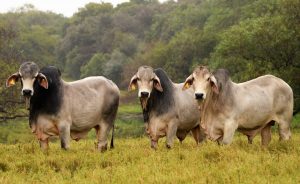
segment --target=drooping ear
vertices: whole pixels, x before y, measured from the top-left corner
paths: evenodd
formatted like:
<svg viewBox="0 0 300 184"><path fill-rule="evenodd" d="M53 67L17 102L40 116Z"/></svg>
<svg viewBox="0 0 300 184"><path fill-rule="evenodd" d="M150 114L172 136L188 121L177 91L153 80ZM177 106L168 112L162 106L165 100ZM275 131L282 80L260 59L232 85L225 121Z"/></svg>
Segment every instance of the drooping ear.
<svg viewBox="0 0 300 184"><path fill-rule="evenodd" d="M193 75L191 74L185 81L184 85L183 86L182 90L185 90L191 87L193 83L194 79Z"/></svg>
<svg viewBox="0 0 300 184"><path fill-rule="evenodd" d="M218 84L216 79L212 74L210 77L210 81L212 88L213 92L216 92L214 93L219 94L219 89Z"/></svg>
<svg viewBox="0 0 300 184"><path fill-rule="evenodd" d="M10 87L16 84L16 81L17 83L20 77L20 75L18 72L14 74L9 77L6 81L6 87Z"/></svg>
<svg viewBox="0 0 300 184"><path fill-rule="evenodd" d="M48 89L48 81L45 75L41 73L38 73L37 77L36 77L39 84L41 86L46 89Z"/></svg>
<svg viewBox="0 0 300 184"><path fill-rule="evenodd" d="M132 91L137 89L137 80L138 78L136 74L131 78L131 80L128 87L128 91Z"/></svg>
<svg viewBox="0 0 300 184"><path fill-rule="evenodd" d="M163 92L163 89L161 85L160 79L155 75L154 79L153 80L154 84L153 84L155 89L161 92Z"/></svg>

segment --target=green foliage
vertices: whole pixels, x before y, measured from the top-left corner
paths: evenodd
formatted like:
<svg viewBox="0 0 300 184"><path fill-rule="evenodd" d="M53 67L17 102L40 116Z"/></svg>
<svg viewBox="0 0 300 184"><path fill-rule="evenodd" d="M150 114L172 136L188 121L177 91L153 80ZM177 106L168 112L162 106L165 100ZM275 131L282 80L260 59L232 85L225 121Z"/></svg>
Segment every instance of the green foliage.
<svg viewBox="0 0 300 184"><path fill-rule="evenodd" d="M155 68L162 67L174 82L182 82L191 72L195 65L208 65L211 69L222 68L227 68L236 82L245 81L264 74L273 74L283 79L293 88L295 100L295 111L300 111L300 57L300 0L232 0L228 1L210 0L184 0L176 2L172 1L165 2L137 0L120 4L115 8L109 3L89 3L68 19L54 13L37 11L32 5L27 5L14 12L0 15L0 29L1 33L0 52L0 66L7 68L12 62L14 72L20 62L24 60L33 60L41 66L48 65L55 65L62 69L64 76L72 80L92 75L103 75L114 81L121 88L126 88L131 77L140 65L149 65ZM3 78L7 78L8 73L3 74Z"/></svg>
<svg viewBox="0 0 300 184"><path fill-rule="evenodd" d="M86 65L81 68L81 75L82 79L84 77L90 76L103 75L104 73L104 67L107 62L108 62L109 58L108 58L109 56L104 54L98 53L94 55Z"/></svg>
<svg viewBox="0 0 300 184"><path fill-rule="evenodd" d="M221 1L216 0L208 1L195 1L168 2L161 5L155 1L133 1L121 4L114 8L105 3L90 3L71 18L65 29L64 36L58 48L58 62L64 67L67 74L75 79L80 77L97 74L101 74L110 78L120 86L125 87L138 66L146 64L155 68L162 67L169 75L173 81L182 82L189 74L195 65L208 65L214 69L222 67L230 70L235 81L245 81L264 74L273 74L282 78L291 85L295 92L296 111L300 111L300 92L299 75L295 75L300 70L300 43L300 34L299 14L300 4L298 0L291 0L285 1L281 0ZM85 68L90 68L90 62L95 54L107 55L109 59L104 65L98 64L97 72L87 72Z"/></svg>

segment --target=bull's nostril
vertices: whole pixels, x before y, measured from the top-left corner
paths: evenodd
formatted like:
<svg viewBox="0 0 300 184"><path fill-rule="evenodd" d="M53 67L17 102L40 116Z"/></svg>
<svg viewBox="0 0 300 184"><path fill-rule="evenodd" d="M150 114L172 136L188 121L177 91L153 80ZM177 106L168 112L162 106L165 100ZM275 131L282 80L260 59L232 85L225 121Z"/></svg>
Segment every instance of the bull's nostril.
<svg viewBox="0 0 300 184"><path fill-rule="evenodd" d="M22 90L23 96L31 96L32 95L32 91L27 89L23 89L25 90Z"/></svg>
<svg viewBox="0 0 300 184"><path fill-rule="evenodd" d="M195 93L195 98L198 100L203 99L203 95L205 94L202 93Z"/></svg>
<svg viewBox="0 0 300 184"><path fill-rule="evenodd" d="M141 92L141 97L149 97L149 93L147 92Z"/></svg>

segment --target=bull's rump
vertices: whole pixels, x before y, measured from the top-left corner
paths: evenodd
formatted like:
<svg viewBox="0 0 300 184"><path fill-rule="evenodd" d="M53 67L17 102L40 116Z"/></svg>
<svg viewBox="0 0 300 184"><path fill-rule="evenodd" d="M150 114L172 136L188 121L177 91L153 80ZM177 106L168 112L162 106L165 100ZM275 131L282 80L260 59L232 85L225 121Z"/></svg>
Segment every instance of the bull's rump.
<svg viewBox="0 0 300 184"><path fill-rule="evenodd" d="M176 84L174 82L175 89L174 98L176 98L175 103L174 111L175 111L178 118L179 123L178 128L180 130L187 130L193 128L198 125L198 124L200 120L200 114L197 101L195 100L194 93L192 89L188 89L183 91L182 88L184 83Z"/></svg>
<svg viewBox="0 0 300 184"><path fill-rule="evenodd" d="M235 109L236 113L236 119L238 123L240 128L252 128L259 127L273 120L275 116L284 113L288 114L292 112L293 106L293 94L292 90L289 85L282 80L274 76L270 75L265 75L249 81L242 83L234 85L235 96L235 100L238 108Z"/></svg>

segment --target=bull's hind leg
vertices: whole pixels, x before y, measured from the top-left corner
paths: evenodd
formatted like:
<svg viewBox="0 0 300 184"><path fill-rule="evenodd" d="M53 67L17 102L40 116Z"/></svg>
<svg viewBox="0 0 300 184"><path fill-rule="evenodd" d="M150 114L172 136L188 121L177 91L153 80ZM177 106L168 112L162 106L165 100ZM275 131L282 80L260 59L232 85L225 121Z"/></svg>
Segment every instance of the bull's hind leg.
<svg viewBox="0 0 300 184"><path fill-rule="evenodd" d="M98 150L102 152L107 150L107 139L110 129L111 131L112 125L111 127L108 123L104 122L100 122L102 123L98 126L97 126L98 128L95 127L96 131L97 139L98 141L97 146Z"/></svg>
<svg viewBox="0 0 300 184"><path fill-rule="evenodd" d="M274 122L273 121L269 123L261 130L261 143L263 147L268 145L270 143L271 139L271 128L273 124L274 126Z"/></svg>
<svg viewBox="0 0 300 184"><path fill-rule="evenodd" d="M248 143L248 144L252 144L253 143L253 139L255 137L251 135L247 135Z"/></svg>
<svg viewBox="0 0 300 184"><path fill-rule="evenodd" d="M290 126L292 117L292 116L291 114L290 118L286 118L282 117L278 118L279 119L275 121L278 123L279 127L279 140L289 140L291 136Z"/></svg>
<svg viewBox="0 0 300 184"><path fill-rule="evenodd" d="M278 122L279 126L279 136L280 136L279 140L289 140L291 136L290 126L290 122L285 121L281 121L279 124Z"/></svg>

